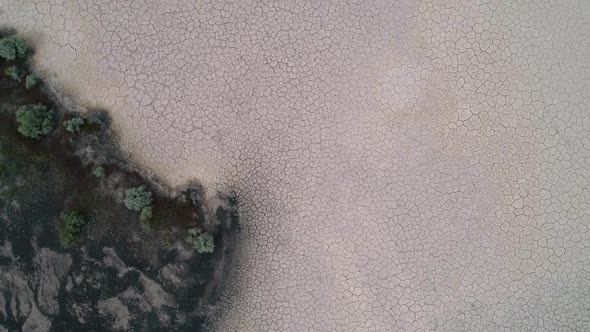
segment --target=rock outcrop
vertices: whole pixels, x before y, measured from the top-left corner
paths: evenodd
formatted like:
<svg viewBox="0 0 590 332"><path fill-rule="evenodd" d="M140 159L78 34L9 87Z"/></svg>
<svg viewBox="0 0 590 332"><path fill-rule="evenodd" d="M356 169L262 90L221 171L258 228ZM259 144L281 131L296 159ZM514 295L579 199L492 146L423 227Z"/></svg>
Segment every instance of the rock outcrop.
<svg viewBox="0 0 590 332"><path fill-rule="evenodd" d="M57 300L59 289L72 263L72 258L66 254L60 254L45 248L40 250L39 259L39 269L40 277L38 282L37 297L37 301L39 308L44 314L52 316L59 314L59 306Z"/></svg>

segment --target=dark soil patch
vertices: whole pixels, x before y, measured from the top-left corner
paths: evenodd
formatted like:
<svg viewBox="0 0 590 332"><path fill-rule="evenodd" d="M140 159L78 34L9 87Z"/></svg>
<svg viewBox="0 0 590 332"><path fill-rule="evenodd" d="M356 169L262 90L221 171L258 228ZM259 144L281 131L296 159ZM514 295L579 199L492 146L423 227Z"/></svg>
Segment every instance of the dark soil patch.
<svg viewBox="0 0 590 332"><path fill-rule="evenodd" d="M104 110L96 110L83 114L77 114L62 107L42 85L27 90L23 79L20 83L3 76L5 68L18 62L0 60L0 228L0 241L10 240L14 254L23 270L34 274L35 246L50 248L56 251L68 251L74 260L70 275L84 275L87 279L66 294L62 288L60 295L60 313L53 321L53 329L61 331L78 330L108 330L109 322L105 322L94 307L86 316L84 324L73 314L81 304L95 306L98 301L116 295L138 284L139 273L154 280L162 280L162 266L178 264L180 253L171 244L183 243L188 228L199 227L215 235L216 251L212 254L195 255L181 263L188 268L186 274L196 281L179 288L166 288L185 315L190 317L181 329L197 330L206 319L206 310L196 314L194 309L213 303L217 299L235 235L239 228L239 217L237 213L237 199L233 196L225 200L225 206L208 206L201 186L196 183L183 191L170 191L156 179L136 168L119 148L117 138L110 128L110 119ZM42 103L57 111L56 128L52 133L37 140L25 138L17 130L15 111L22 104ZM139 212L127 209L123 203L125 189L144 185L153 195L153 218L148 222L140 222ZM83 227L79 245L65 249L58 240L62 217L66 211L80 211L89 222ZM99 264L103 258L105 247L114 248L125 265L135 270L121 275ZM61 123L78 116L84 117L87 121L80 133L67 132ZM158 318L151 314L136 321L150 322L150 325L133 326L139 330L168 330L159 324ZM217 211L215 220L206 223L205 213L210 210ZM98 165L106 170L105 177L98 177L93 173ZM5 326L16 326L14 321L0 321ZM7 265L10 261L1 259L0 266ZM183 250L191 250L185 242ZM24 61L19 66L28 67ZM176 313L170 312L172 320Z"/></svg>

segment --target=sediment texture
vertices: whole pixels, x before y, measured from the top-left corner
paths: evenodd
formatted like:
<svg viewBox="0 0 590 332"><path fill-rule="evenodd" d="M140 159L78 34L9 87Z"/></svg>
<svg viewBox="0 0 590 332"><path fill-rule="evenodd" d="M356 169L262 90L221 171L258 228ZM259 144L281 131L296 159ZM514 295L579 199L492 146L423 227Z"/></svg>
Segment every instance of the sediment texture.
<svg viewBox="0 0 590 332"><path fill-rule="evenodd" d="M135 158L175 185L197 176L209 185L237 190L242 200L243 242L234 272L215 324L218 331L261 331L522 330L586 330L590 328L590 191L590 130L589 1L546 1L290 1L30 1L2 0L1 21L17 27L38 44L35 60L52 82L82 104L109 108L126 147Z"/></svg>

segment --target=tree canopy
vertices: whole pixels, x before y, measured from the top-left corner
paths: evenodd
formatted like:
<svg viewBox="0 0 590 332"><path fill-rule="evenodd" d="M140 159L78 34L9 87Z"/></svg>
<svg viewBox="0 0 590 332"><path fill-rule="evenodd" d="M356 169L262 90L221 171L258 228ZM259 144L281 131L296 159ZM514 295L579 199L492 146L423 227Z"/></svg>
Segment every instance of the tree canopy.
<svg viewBox="0 0 590 332"><path fill-rule="evenodd" d="M23 136L36 139L43 135L46 135L53 131L55 123L55 112L42 104L27 104L19 107L16 112L16 120L18 124L18 130Z"/></svg>
<svg viewBox="0 0 590 332"><path fill-rule="evenodd" d="M200 253L211 253L214 251L215 245L213 236L209 233L205 233L200 230L196 228L189 229L189 233L186 240L186 241L193 245L194 248Z"/></svg>
<svg viewBox="0 0 590 332"><path fill-rule="evenodd" d="M141 211L145 207L150 206L152 202L152 193L146 190L144 185L141 186L127 189L125 192L126 196L124 202L124 203L128 209L136 211Z"/></svg>
<svg viewBox="0 0 590 332"><path fill-rule="evenodd" d="M19 37L15 36L11 36L0 39L0 57L1 57L7 60L13 60L17 58L25 58L30 53L31 49L23 39Z"/></svg>

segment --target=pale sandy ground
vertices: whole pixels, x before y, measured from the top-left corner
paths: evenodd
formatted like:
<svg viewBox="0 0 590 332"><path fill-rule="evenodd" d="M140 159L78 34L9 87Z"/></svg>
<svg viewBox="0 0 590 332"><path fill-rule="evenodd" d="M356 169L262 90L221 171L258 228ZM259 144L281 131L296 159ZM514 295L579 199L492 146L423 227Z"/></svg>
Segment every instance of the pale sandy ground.
<svg viewBox="0 0 590 332"><path fill-rule="evenodd" d="M37 63L54 84L82 104L109 108L126 146L135 158L175 185L197 176L211 187L233 188L242 195L243 247L215 326L218 331L291 331L504 330L590 330L590 291L590 1L557 0L511 1L295 1L147 1L1 0L1 22L18 27L38 45Z"/></svg>

